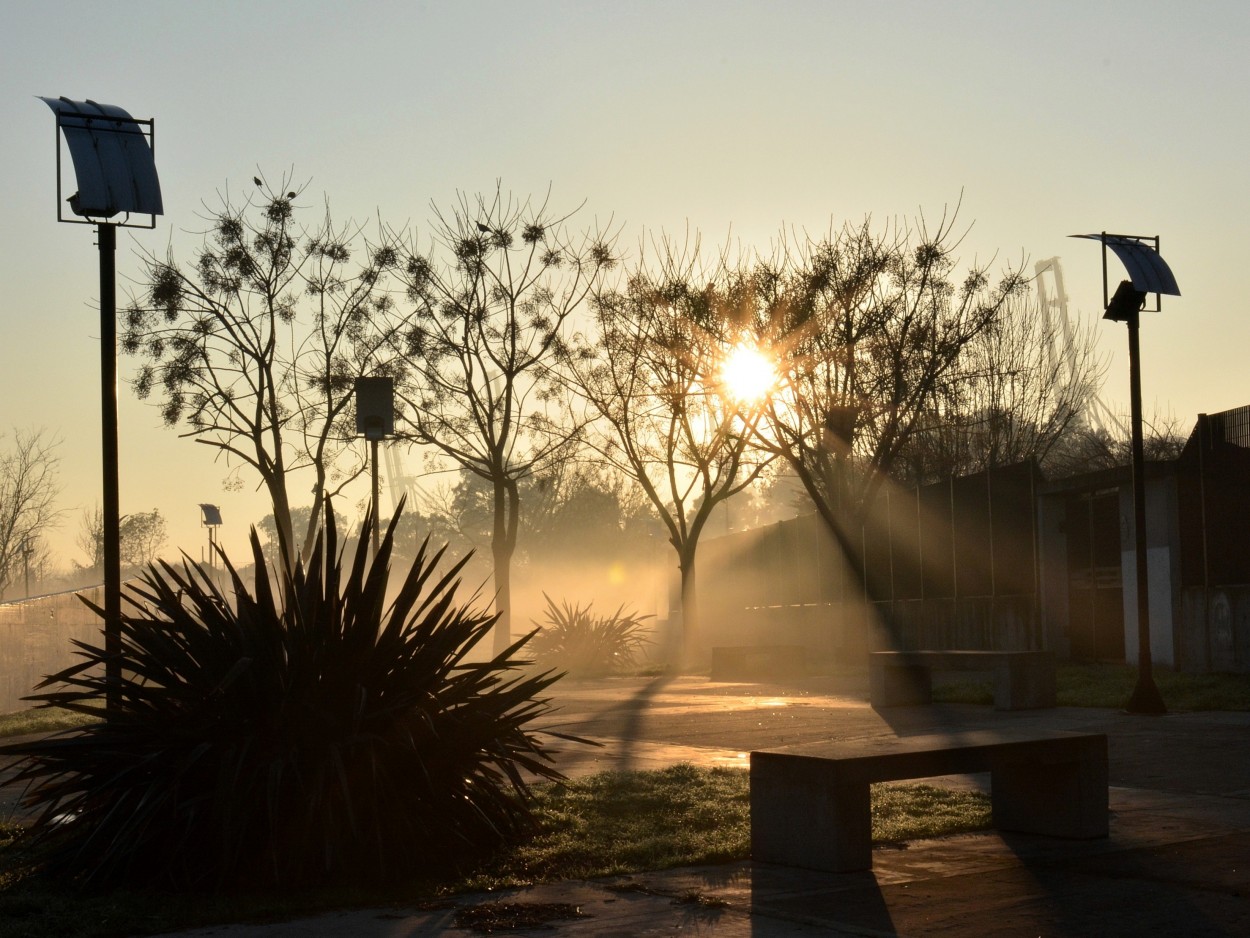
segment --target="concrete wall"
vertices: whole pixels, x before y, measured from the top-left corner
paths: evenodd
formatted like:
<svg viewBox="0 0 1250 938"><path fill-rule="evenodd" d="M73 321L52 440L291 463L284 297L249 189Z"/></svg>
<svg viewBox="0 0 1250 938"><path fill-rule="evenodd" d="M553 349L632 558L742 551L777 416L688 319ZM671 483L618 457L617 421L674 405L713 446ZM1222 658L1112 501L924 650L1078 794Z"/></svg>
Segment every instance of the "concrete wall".
<svg viewBox="0 0 1250 938"><path fill-rule="evenodd" d="M749 607L730 611L719 608L712 619L704 615L705 654L714 646L797 645L808 648L815 658L848 664L861 664L870 650L960 649L1025 650L1036 649L1037 619L1032 594L1015 596L922 600L873 603L840 602Z"/></svg>
<svg viewBox="0 0 1250 938"><path fill-rule="evenodd" d="M1147 569L1151 659L1154 664L1169 667L1176 667L1176 627L1182 615L1176 481L1174 474L1163 477L1148 478L1146 489ZM1130 485L1120 490L1122 565L1126 661L1136 666L1139 656L1139 636L1135 540L1135 515L1132 489Z"/></svg>
<svg viewBox="0 0 1250 938"><path fill-rule="evenodd" d="M1040 611L1043 646L1062 657L1068 655L1069 589L1068 548L1065 525L1065 500L1073 493L1115 487L1119 520L1120 569L1122 586L1124 648L1126 661L1136 664L1139 650L1136 585L1135 518L1131 473L1126 468L1081 479L1059 481L1049 484L1038 501ZM1174 464L1154 463L1147 465L1146 505L1147 567L1152 662L1161 666L1178 667L1181 624L1185 612L1182 606L1177 483Z"/></svg>
<svg viewBox="0 0 1250 938"><path fill-rule="evenodd" d="M1250 673L1250 585L1209 588L1188 587L1182 593L1182 610L1177 645L1177 668L1184 671Z"/></svg>
<svg viewBox="0 0 1250 938"><path fill-rule="evenodd" d="M1037 504L1038 525L1039 591L1039 630L1042 636L1041 649L1054 652L1060 659L1070 656L1070 643L1065 633L1069 606L1069 579L1067 565L1067 542L1064 527L1064 503L1061 497L1039 497Z"/></svg>

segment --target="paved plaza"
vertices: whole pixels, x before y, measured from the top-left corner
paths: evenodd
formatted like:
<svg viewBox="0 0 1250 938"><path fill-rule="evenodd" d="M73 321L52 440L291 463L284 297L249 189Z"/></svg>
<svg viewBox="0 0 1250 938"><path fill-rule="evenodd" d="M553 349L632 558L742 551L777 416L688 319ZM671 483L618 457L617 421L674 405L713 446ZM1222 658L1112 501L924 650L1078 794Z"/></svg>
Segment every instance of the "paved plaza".
<svg viewBox="0 0 1250 938"><path fill-rule="evenodd" d="M603 748L569 747L559 758L566 773L577 775L611 769L649 769L680 762L746 767L750 750L822 741L1004 727L1107 733L1109 739L1111 834L1107 840L1069 841L988 831L876 848L871 872L832 874L741 862L465 896L432 907L353 910L287 923L222 926L181 933L182 938L295 938L301 936L397 938L488 933L521 936L748 936L867 935L1032 936L1229 936L1250 934L1250 714L1217 712L1144 717L1085 707L999 712L988 706L934 705L875 711L866 704L866 680L817 678L780 684L731 684L684 676L562 683L549 727L597 739ZM527 917L530 925L502 930L499 924ZM973 778L945 780L950 784L984 783Z"/></svg>

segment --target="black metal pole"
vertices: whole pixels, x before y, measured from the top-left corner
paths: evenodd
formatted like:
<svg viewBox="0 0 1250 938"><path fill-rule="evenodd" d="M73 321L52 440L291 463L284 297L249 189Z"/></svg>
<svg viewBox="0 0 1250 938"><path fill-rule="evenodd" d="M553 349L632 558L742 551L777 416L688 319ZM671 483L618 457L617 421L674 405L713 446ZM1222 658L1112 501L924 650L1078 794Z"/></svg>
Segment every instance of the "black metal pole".
<svg viewBox="0 0 1250 938"><path fill-rule="evenodd" d="M104 628L106 661L106 707L109 712L116 710L121 676L120 653L121 602L120 597L120 522L118 456L118 427L116 381L116 312L115 269L116 227L110 224L101 224L97 226L100 257L100 318L103 496Z"/></svg>
<svg viewBox="0 0 1250 938"><path fill-rule="evenodd" d="M1139 311L1133 311L1127 321L1129 337L1130 391L1135 542L1137 616L1138 624L1138 673L1136 685L1125 709L1130 713L1153 714L1166 714L1166 706L1154 681L1151 647L1147 561L1145 470L1139 351Z"/></svg>
<svg viewBox="0 0 1250 938"><path fill-rule="evenodd" d="M372 557L376 558L379 550L380 540L379 491L379 470L378 463L379 441L376 437L371 440L371 491L373 520L372 533Z"/></svg>

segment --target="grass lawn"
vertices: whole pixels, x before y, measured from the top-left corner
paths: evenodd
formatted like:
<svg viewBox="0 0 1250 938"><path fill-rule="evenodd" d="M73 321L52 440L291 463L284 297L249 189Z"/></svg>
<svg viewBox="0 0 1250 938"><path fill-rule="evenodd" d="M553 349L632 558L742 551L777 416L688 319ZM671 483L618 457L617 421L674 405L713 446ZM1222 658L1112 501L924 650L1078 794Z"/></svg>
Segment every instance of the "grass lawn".
<svg viewBox="0 0 1250 938"><path fill-rule="evenodd" d="M0 738L55 731L80 726L95 720L95 718L57 708L41 708L14 712L0 715Z"/></svg>
<svg viewBox="0 0 1250 938"><path fill-rule="evenodd" d="M29 878L0 877L0 938L117 938L233 921L282 920L347 906L417 906L461 892L744 859L749 855L749 797L747 772L739 769L709 769L680 765L653 772L607 773L540 787L537 798L539 833L470 875L438 882L413 883L409 888L376 893L325 891L305 895L197 897L139 892L81 893ZM875 787L873 801L874 840L887 842L986 828L990 822L989 798L977 792L947 790L921 785ZM0 863L12 852L0 832Z"/></svg>
<svg viewBox="0 0 1250 938"><path fill-rule="evenodd" d="M1194 674L1155 669L1154 678L1168 709L1175 712L1190 711L1250 711L1250 674ZM1136 681L1136 669L1126 665L1097 663L1062 663L1058 664L1057 683L1058 705L1063 706L1122 708L1129 699ZM992 684L988 681L967 680L935 681L932 694L935 702L993 704Z"/></svg>

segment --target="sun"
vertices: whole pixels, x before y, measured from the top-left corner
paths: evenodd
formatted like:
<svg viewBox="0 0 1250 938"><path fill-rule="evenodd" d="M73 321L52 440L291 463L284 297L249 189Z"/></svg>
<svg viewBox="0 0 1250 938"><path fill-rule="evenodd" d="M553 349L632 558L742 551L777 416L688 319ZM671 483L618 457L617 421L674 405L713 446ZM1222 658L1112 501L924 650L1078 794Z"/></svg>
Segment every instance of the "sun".
<svg viewBox="0 0 1250 938"><path fill-rule="evenodd" d="M721 381L727 395L737 402L747 404L756 403L771 393L778 381L776 365L773 358L757 347L740 342L726 357L721 367Z"/></svg>

